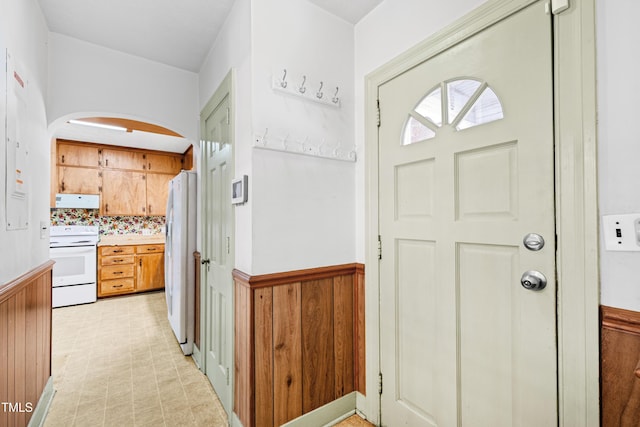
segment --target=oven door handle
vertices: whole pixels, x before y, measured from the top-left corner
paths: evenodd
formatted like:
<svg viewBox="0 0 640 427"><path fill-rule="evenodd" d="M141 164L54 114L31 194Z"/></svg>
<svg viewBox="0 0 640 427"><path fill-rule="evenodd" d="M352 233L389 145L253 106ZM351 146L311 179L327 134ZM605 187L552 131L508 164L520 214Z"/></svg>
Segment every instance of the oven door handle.
<svg viewBox="0 0 640 427"><path fill-rule="evenodd" d="M50 256L63 255L89 254L96 252L96 245L91 246L69 247L58 247L50 248Z"/></svg>

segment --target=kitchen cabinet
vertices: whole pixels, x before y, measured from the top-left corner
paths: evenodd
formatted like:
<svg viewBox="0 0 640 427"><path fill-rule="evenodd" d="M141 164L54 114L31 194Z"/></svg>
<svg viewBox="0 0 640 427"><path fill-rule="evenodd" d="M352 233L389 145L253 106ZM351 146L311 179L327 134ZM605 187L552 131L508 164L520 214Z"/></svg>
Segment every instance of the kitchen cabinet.
<svg viewBox="0 0 640 427"><path fill-rule="evenodd" d="M98 254L98 297L114 296L160 289L164 289L164 244L146 244L142 245L100 246Z"/></svg>
<svg viewBox="0 0 640 427"><path fill-rule="evenodd" d="M57 166L57 193L78 194L99 194L102 181L100 174L100 170L96 168Z"/></svg>
<svg viewBox="0 0 640 427"><path fill-rule="evenodd" d="M88 194L99 194L101 198L101 215L110 216L122 215L145 216L160 216L165 215L169 181L182 170L185 155L167 152L115 147L104 145L63 140L58 140L52 149L52 158L56 158L53 167L51 207L55 206L55 193Z"/></svg>
<svg viewBox="0 0 640 427"><path fill-rule="evenodd" d="M59 141L57 147L57 164L65 166L82 166L98 168L100 165L100 148L95 145L72 143L68 143Z"/></svg>
<svg viewBox="0 0 640 427"><path fill-rule="evenodd" d="M136 247L137 270L136 279L136 291L140 292L144 291L164 288L164 245L140 245Z"/></svg>
<svg viewBox="0 0 640 427"><path fill-rule="evenodd" d="M98 264L98 297L131 293L135 291L134 273L135 267L134 259L135 247L131 246L106 246L100 248Z"/></svg>
<svg viewBox="0 0 640 427"><path fill-rule="evenodd" d="M164 173L176 175L183 169L183 155L158 154L154 153L148 153L146 156L147 166L146 171L154 173Z"/></svg>
<svg viewBox="0 0 640 427"><path fill-rule="evenodd" d="M146 208L146 174L140 172L113 170L103 169L102 202L102 213L105 215L127 215L142 216L147 215Z"/></svg>
<svg viewBox="0 0 640 427"><path fill-rule="evenodd" d="M144 152L135 150L117 149L103 149L102 153L103 159L103 165L105 168L116 169L123 169L141 171L146 170L146 161Z"/></svg>
<svg viewBox="0 0 640 427"><path fill-rule="evenodd" d="M153 216L166 214L166 210L168 195L168 187L170 180L174 178L174 175L169 174L147 173L146 176L146 197L147 215Z"/></svg>

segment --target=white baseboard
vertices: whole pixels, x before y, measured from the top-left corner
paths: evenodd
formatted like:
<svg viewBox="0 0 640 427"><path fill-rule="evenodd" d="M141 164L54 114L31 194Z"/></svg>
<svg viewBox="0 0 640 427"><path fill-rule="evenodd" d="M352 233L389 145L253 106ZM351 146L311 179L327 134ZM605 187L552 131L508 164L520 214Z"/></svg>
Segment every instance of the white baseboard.
<svg viewBox="0 0 640 427"><path fill-rule="evenodd" d="M198 368L202 371L203 371L202 366L201 359L202 361L202 354L199 349L194 343L193 347L193 351L191 356L194 361L194 362Z"/></svg>
<svg viewBox="0 0 640 427"><path fill-rule="evenodd" d="M282 427L330 427L356 413L356 392L351 393L325 405L299 417L287 423L282 425ZM234 427L244 427L234 412L230 421L230 425Z"/></svg>
<svg viewBox="0 0 640 427"><path fill-rule="evenodd" d="M53 378L50 376L47 382L39 399L38 403L33 412L27 427L42 427L46 418L55 393L53 386Z"/></svg>
<svg viewBox="0 0 640 427"><path fill-rule="evenodd" d="M325 405L299 417L283 425L283 427L324 427L331 426L347 418L355 413L356 405L356 392L351 393Z"/></svg>

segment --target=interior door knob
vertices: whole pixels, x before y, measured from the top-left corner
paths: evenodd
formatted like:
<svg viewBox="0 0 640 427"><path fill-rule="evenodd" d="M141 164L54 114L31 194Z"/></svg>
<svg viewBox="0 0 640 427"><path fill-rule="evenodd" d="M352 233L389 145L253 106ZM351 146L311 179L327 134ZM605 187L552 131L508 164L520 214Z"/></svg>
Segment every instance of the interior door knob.
<svg viewBox="0 0 640 427"><path fill-rule="evenodd" d="M535 291L539 291L545 288L547 284L547 279L543 274L538 271L532 270L524 272L521 278L521 282L522 286L526 289Z"/></svg>

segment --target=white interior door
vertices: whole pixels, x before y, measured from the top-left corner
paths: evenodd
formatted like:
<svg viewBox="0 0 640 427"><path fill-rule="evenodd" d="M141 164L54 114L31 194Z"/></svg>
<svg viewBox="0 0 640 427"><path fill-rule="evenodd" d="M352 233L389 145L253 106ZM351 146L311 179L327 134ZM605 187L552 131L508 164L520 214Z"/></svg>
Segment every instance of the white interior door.
<svg viewBox="0 0 640 427"><path fill-rule="evenodd" d="M381 121L379 131L380 233L382 244L380 267L380 360L383 383L381 410L384 426L471 426L475 427L546 426L557 425L556 322L553 118L551 16L546 14L543 2L538 2L409 70L379 87ZM546 276L546 288L537 291L523 288L520 276L532 269ZM541 250L526 249L522 238L534 232L547 242Z"/></svg>
<svg viewBox="0 0 640 427"><path fill-rule="evenodd" d="M231 248L233 237L233 220L230 190L232 175L232 145L230 139L229 95L228 95L203 119L204 139L202 144L204 184L203 203L205 210L203 221L204 238L203 245L204 249L203 258L206 266L203 270L203 275L206 286L203 298L205 302L203 335L204 341L204 359L205 371L228 414L232 412L232 397L231 378L233 367L233 322L232 276L233 258Z"/></svg>

